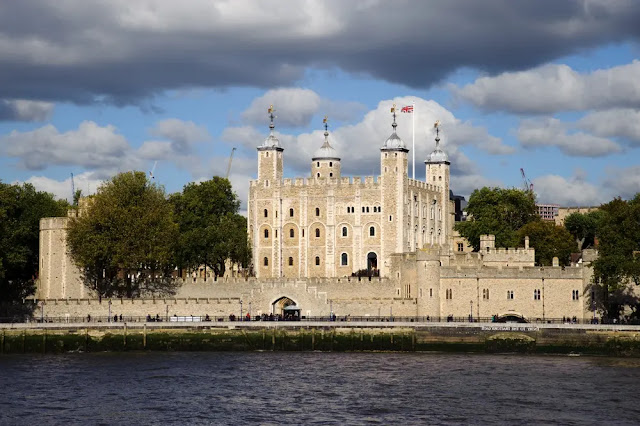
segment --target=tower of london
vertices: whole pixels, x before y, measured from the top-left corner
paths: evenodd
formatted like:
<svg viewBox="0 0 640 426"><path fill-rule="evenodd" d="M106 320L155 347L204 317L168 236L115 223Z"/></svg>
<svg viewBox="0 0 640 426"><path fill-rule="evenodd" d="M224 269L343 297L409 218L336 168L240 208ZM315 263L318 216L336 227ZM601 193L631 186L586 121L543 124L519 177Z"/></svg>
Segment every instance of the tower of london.
<svg viewBox="0 0 640 426"><path fill-rule="evenodd" d="M325 120L324 141L310 160L310 177L283 178L284 158L285 149L274 134L273 112L271 111L270 134L258 148L257 179L250 181L248 205L248 232L251 243L255 273L258 278L343 277L366 269L368 275L389 276L390 254L412 252L427 245L447 246L453 227L453 206L449 199L450 163L447 155L439 146L440 138L436 137L435 149L425 161L426 181L410 179L408 173L408 149L396 131L395 109L393 109L392 133L380 147L380 176L342 177L340 154L333 148Z"/></svg>

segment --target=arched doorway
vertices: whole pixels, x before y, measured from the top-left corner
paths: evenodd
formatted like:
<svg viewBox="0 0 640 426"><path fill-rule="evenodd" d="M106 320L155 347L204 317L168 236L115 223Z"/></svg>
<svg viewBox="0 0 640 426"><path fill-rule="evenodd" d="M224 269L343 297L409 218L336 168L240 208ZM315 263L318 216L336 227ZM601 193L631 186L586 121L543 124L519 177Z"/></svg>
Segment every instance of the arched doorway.
<svg viewBox="0 0 640 426"><path fill-rule="evenodd" d="M283 318L286 315L294 314L296 310L298 317L300 310L295 301L285 296L284 296L272 302L272 313L275 315L281 315Z"/></svg>
<svg viewBox="0 0 640 426"><path fill-rule="evenodd" d="M377 259L377 254L373 252L369 252L367 256L367 268L369 276L376 275L378 274Z"/></svg>

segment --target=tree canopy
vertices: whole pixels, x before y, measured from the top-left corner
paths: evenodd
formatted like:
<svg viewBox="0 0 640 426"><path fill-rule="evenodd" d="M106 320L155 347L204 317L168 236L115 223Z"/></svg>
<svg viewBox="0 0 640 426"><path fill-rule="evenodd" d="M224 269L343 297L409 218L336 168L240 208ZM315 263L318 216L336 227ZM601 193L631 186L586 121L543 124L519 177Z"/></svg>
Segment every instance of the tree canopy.
<svg viewBox="0 0 640 426"><path fill-rule="evenodd" d="M557 225L553 222L538 220L526 224L518 230L518 235L522 243L527 235L530 240L530 245L535 248L535 262L537 265L548 266L552 265L553 258L557 257L561 266L569 265L571 261L571 254L575 248L575 244L572 235L563 227Z"/></svg>
<svg viewBox="0 0 640 426"><path fill-rule="evenodd" d="M21 303L23 299L33 294L35 289L34 282L38 272L39 262L39 223L41 218L45 217L66 216L68 204L65 200L55 200L52 194L35 190L31 184L17 185L11 185L0 182L0 316L28 314L28 307Z"/></svg>
<svg viewBox="0 0 640 426"><path fill-rule="evenodd" d="M513 188L509 189L484 187L473 191L470 197L466 210L468 217L467 221L456 223L455 228L473 247L475 251L480 249L480 235L487 234L493 234L496 238L496 247L515 247L520 240L516 231L528 223L538 219L537 211L535 203L535 195L530 191L525 191Z"/></svg>
<svg viewBox="0 0 640 426"><path fill-rule="evenodd" d="M613 318L618 318L626 306L631 307L633 317L640 318L640 303L632 287L640 284L640 192L633 199L628 201L617 198L608 203L601 206L602 215L598 226L599 256L594 262L594 274L592 286L593 302L602 313L604 317Z"/></svg>
<svg viewBox="0 0 640 426"><path fill-rule="evenodd" d="M173 254L179 230L173 219L173 212L162 187L148 181L145 172L126 172L116 176L102 186L88 204L87 211L71 221L68 232L68 241L71 257L81 270L85 284L101 297L136 297L147 294L171 294L176 290L171 275L174 269Z"/></svg>
<svg viewBox="0 0 640 426"><path fill-rule="evenodd" d="M565 218L564 223L565 228L569 231L574 238L577 245L577 250L579 251L594 245L598 227L603 214L602 210L598 210L587 213L576 212L569 215Z"/></svg>
<svg viewBox="0 0 640 426"><path fill-rule="evenodd" d="M195 268L203 265L213 270L216 276L224 276L226 268L225 264L227 260L247 266L250 258L246 227L246 219L237 213L240 205L228 179L215 177L210 180L198 183L190 183L184 187L182 193L172 194L170 199L173 206L180 233L178 248L176 252L176 258L177 264L184 268Z"/></svg>

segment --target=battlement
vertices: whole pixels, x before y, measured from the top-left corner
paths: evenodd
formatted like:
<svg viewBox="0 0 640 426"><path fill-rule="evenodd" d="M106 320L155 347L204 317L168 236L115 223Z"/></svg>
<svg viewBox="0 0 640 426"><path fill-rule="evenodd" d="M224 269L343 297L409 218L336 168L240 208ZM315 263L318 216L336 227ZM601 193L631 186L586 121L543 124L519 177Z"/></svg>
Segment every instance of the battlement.
<svg viewBox="0 0 640 426"><path fill-rule="evenodd" d="M65 230L68 228L69 218L67 217L48 217L40 219L40 231L59 230Z"/></svg>
<svg viewBox="0 0 640 426"><path fill-rule="evenodd" d="M550 267L518 266L512 267L496 266L498 267L484 265L480 267L473 265L450 265L441 268L441 278L446 278L463 279L467 278L488 279L582 279L584 270L581 266L567 267Z"/></svg>
<svg viewBox="0 0 640 426"><path fill-rule="evenodd" d="M433 185L429 183L422 181L412 179L408 179L408 183L409 189L413 188L424 189L435 192L440 192L442 191L442 187L438 185Z"/></svg>
<svg viewBox="0 0 640 426"><path fill-rule="evenodd" d="M378 185L381 181L380 176L366 176L364 177L357 176L353 177L328 178L305 178L301 177L291 178L283 178L282 185L286 187L302 187L306 186L311 187L322 186L324 187L329 186L364 185ZM257 187L259 184L259 180L250 180L250 187Z"/></svg>

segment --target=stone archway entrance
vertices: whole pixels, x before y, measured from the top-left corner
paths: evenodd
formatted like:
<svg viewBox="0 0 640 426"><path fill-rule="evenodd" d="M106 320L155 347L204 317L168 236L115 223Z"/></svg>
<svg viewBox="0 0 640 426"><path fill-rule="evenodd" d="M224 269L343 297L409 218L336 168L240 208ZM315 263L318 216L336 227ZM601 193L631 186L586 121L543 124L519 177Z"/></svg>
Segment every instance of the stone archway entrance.
<svg viewBox="0 0 640 426"><path fill-rule="evenodd" d="M377 254L373 252L369 252L367 256L367 269L369 276L376 275L378 274L377 258Z"/></svg>
<svg viewBox="0 0 640 426"><path fill-rule="evenodd" d="M299 316L300 309L297 306L296 302L288 297L284 296L276 300L272 304L272 313L275 315L281 315L284 319L285 315L288 315L297 312L298 316Z"/></svg>

